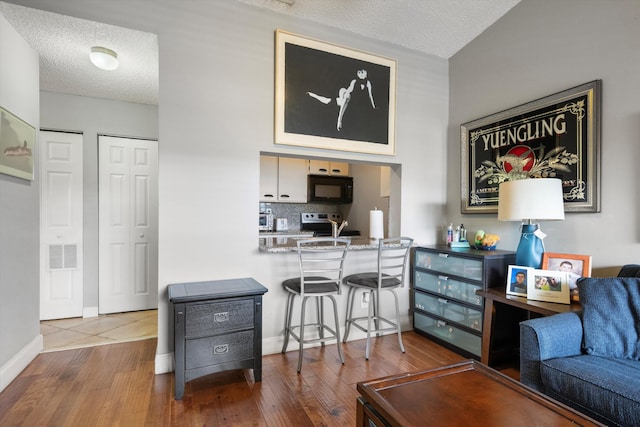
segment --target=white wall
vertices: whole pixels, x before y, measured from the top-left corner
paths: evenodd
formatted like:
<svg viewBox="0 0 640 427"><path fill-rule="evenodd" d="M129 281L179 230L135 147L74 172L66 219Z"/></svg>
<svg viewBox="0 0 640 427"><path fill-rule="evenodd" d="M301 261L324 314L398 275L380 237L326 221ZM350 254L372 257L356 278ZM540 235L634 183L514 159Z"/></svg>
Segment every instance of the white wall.
<svg viewBox="0 0 640 427"><path fill-rule="evenodd" d="M158 353L161 357L172 352L172 335L165 289L169 283L253 276L270 290L265 299L263 339L277 341L281 336L284 308L280 287L281 280L295 273L286 255L258 254L255 220L258 193L259 151L344 158L351 160L402 164L401 202L389 211L401 219L401 230L389 231L414 237L420 243L434 243L436 224L442 223L445 202L446 136L448 117L448 61L294 18L282 16L226 0L177 2L170 0L134 0L127 2L125 14L123 3L97 0L72 0L61 2L42 0L19 0L18 4L158 34L160 63L159 150L160 219L159 266L160 291ZM398 155L390 158L363 154L321 153L315 149L273 146L274 32L277 28L397 59L398 63L396 134ZM408 312L408 293L407 289L402 300L402 311ZM355 257L352 266L362 261Z"/></svg>
<svg viewBox="0 0 640 427"><path fill-rule="evenodd" d="M434 224L441 220L427 215L439 212L444 204L445 138L447 118L447 63L443 60L418 54L316 25L227 2L215 2L207 7L201 3L181 15L179 21L159 34L160 62L160 201L160 318L168 321L165 286L175 282L251 276L266 286L263 335L267 352L275 350L283 327L284 299L280 284L283 279L298 274L292 256L256 253L257 232L254 226L256 201L258 192L258 153L262 151L303 154L318 150L273 147L273 92L274 29L278 28L398 59L397 156L392 160L403 165L401 220L403 234L415 236L420 242L427 243L434 238ZM158 352L162 354L172 350L169 326L160 324ZM348 158L359 160L378 160L377 156L352 154ZM402 300L403 312L408 311L408 290ZM197 55L197 47L206 47L207 55ZM430 167L424 167L427 159L436 160ZM355 255L351 259L352 265L361 260Z"/></svg>
<svg viewBox="0 0 640 427"><path fill-rule="evenodd" d="M41 349L42 343L39 328L39 178L36 172L34 181L30 181L0 174L0 392ZM35 128L39 128L39 108L38 93L39 77L38 56L0 14L0 105ZM33 149L33 164L37 166L38 146Z"/></svg>
<svg viewBox="0 0 640 427"><path fill-rule="evenodd" d="M624 263L640 263L640 183L637 164L640 157L640 55L640 3L636 0L524 0L507 13L504 17L450 59L450 110L447 181L448 216L456 223L463 222L470 231L480 228L498 232L502 237L500 248L515 249L519 238L518 223L498 223L495 215L460 215L460 155L459 128L460 124L597 79L603 79L601 177L601 213L568 213L564 222L543 222L542 228L548 235L544 242L549 252L592 254L596 274L615 274Z"/></svg>
<svg viewBox="0 0 640 427"><path fill-rule="evenodd" d="M370 211L376 208L383 211L384 225L384 237L396 237L389 234L389 227L387 223L389 216L389 197L381 197L380 192L381 168L377 166L357 164L351 164L351 174L354 178L354 199L357 203L350 209L347 207L349 223L350 228L359 230L362 237L370 237Z"/></svg>
<svg viewBox="0 0 640 427"><path fill-rule="evenodd" d="M158 139L158 106L132 103L41 91L40 95L41 109L41 127L45 129L79 132L83 133L83 199L84 224L83 307L87 313L97 313L98 303L98 280L99 276L98 251L98 134L154 139Z"/></svg>

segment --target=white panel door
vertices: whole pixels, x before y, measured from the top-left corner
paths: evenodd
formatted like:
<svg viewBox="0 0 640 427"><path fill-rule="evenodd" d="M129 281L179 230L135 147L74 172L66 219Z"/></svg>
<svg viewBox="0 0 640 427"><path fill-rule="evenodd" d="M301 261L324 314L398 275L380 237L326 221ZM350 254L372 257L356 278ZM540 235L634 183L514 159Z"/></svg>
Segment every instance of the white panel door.
<svg viewBox="0 0 640 427"><path fill-rule="evenodd" d="M158 148L157 141L105 136L99 136L99 305L100 314L151 309L157 308L158 213L158 195L157 182Z"/></svg>
<svg viewBox="0 0 640 427"><path fill-rule="evenodd" d="M83 313L83 271L82 267L83 241L83 180L82 135L72 133L40 131L41 210L40 277L40 319L44 320L75 317L81 317Z"/></svg>

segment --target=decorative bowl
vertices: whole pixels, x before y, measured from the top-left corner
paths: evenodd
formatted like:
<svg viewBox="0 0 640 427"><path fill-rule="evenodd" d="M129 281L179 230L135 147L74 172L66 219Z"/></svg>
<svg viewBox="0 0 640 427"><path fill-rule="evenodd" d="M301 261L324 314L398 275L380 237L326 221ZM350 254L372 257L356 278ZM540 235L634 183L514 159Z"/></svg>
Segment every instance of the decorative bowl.
<svg viewBox="0 0 640 427"><path fill-rule="evenodd" d="M475 244L474 243L473 248L480 250L484 250L491 251L496 249L496 245L488 246L487 246Z"/></svg>

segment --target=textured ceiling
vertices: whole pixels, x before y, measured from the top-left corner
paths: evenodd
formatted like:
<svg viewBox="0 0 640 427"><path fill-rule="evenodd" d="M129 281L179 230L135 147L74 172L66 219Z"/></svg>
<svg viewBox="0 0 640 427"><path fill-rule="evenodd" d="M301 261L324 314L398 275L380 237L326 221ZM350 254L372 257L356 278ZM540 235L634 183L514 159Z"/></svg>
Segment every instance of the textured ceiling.
<svg viewBox="0 0 640 427"><path fill-rule="evenodd" d="M40 82L41 90L146 104L158 104L158 44L156 35L39 10L6 3L0 1L0 12L7 20L40 55ZM97 68L89 61L89 54L92 46L104 46L117 52L120 65L116 71L105 71Z"/></svg>
<svg viewBox="0 0 640 427"><path fill-rule="evenodd" d="M235 0L240 2L320 23L375 39L388 42L414 50L448 59L522 0Z"/></svg>
<svg viewBox="0 0 640 427"><path fill-rule="evenodd" d="M40 55L40 77L42 90L147 104L158 104L158 43L156 35L0 2L0 12ZM334 27L370 38L379 40L443 58L449 58L522 0L234 0L242 3ZM118 70L109 72L97 69L90 63L88 55L92 46L102 46L117 51L120 62Z"/></svg>

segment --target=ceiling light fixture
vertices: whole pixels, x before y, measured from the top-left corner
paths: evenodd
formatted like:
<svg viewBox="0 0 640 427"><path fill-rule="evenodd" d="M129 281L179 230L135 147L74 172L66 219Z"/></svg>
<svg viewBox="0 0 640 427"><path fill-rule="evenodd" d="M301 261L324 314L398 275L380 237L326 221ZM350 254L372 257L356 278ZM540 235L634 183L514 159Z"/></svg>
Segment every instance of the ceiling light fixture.
<svg viewBox="0 0 640 427"><path fill-rule="evenodd" d="M101 69L109 71L117 69L119 65L116 52L110 49L103 47L97 46L91 47L90 59L93 64L97 67Z"/></svg>

